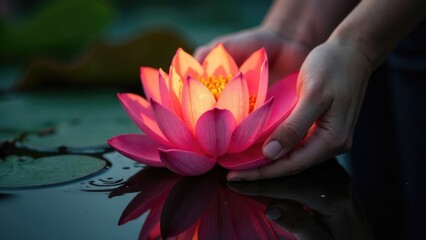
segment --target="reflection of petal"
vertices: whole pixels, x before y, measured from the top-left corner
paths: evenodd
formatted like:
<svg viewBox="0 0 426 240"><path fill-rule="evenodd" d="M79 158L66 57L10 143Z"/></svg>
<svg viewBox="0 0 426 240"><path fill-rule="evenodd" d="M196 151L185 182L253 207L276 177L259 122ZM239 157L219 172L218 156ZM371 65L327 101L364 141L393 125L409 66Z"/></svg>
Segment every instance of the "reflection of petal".
<svg viewBox="0 0 426 240"><path fill-rule="evenodd" d="M226 109L230 111L234 116L237 122L237 124L241 122L247 115L249 111L249 96L248 91L247 84L242 74L240 73L226 85L221 94L217 102L216 107L220 109Z"/></svg>
<svg viewBox="0 0 426 240"><path fill-rule="evenodd" d="M164 145L170 147L171 145L167 140L159 128L154 115L151 108L150 104L145 99L138 95L130 93L119 93L118 97L121 103L128 114L133 121L143 132L149 136L154 140L159 143Z"/></svg>
<svg viewBox="0 0 426 240"><path fill-rule="evenodd" d="M185 123L174 113L162 105L151 99L151 106L154 112L159 127L164 135L169 141L180 149L192 151L199 151L199 146L197 141L195 137Z"/></svg>
<svg viewBox="0 0 426 240"><path fill-rule="evenodd" d="M260 203L253 199L246 197L240 195L231 191L226 191L226 196L230 207L228 208L231 218L231 223L234 227L235 234L238 236L238 239L251 239L256 235L256 239L279 239L273 228L271 224L264 216L264 211L266 210L266 206Z"/></svg>
<svg viewBox="0 0 426 240"><path fill-rule="evenodd" d="M198 235L198 239L240 239L235 235L231 220L230 212L228 208L230 207L228 201L225 196L222 188L216 188L216 192L214 197L202 217L199 224Z"/></svg>
<svg viewBox="0 0 426 240"><path fill-rule="evenodd" d="M160 158L163 163L167 168L176 173L182 175L187 176L191 176L200 175L205 173L211 170L216 164L216 160L197 153L178 149L174 149L162 150L160 149L159 154L160 152Z"/></svg>
<svg viewBox="0 0 426 240"><path fill-rule="evenodd" d="M196 223L204 212L206 208L211 200L214 193L215 183L211 178L212 174L207 177L203 176L199 177L190 177L182 178L182 180L177 183L170 193L164 205L161 220L161 234L163 238L173 237L185 231Z"/></svg>
<svg viewBox="0 0 426 240"><path fill-rule="evenodd" d="M244 196L232 191L224 184L226 172L222 169L217 169L201 176L193 177L181 177L163 169L147 168L142 170L136 175L130 178L126 184L113 191L109 196L116 196L125 192L129 185L141 186L142 192L137 195L126 208L119 223L125 223L137 217L150 210L140 233L139 239L247 239L278 239L278 235L282 239L295 239L292 235L278 227L263 216L268 202L267 198ZM140 183L134 181L141 181Z"/></svg>
<svg viewBox="0 0 426 240"><path fill-rule="evenodd" d="M167 195L164 196L166 197L159 199L154 199L158 205L154 207L151 208L149 213L144 223L139 235L139 239L156 239L160 237L160 216L161 218L162 207L166 199Z"/></svg>
<svg viewBox="0 0 426 240"><path fill-rule="evenodd" d="M221 75L225 77L231 76L235 76L238 72L238 68L234 60L223 46L222 44L217 44L209 53L205 58L203 63L203 67L205 71L206 76L217 76Z"/></svg>
<svg viewBox="0 0 426 240"><path fill-rule="evenodd" d="M267 122L270 114L274 99L271 99L261 107L256 110L250 114L236 127L232 135L231 142L230 146L228 151L233 153L240 152L250 147L257 139L261 133L262 133Z"/></svg>
<svg viewBox="0 0 426 240"><path fill-rule="evenodd" d="M267 98L274 97L275 103L273 104L271 114L268 122L265 128L264 135L269 135L272 130L276 128L278 124L288 117L295 105L298 99L296 87L298 72L290 75L279 81L272 86L268 92Z"/></svg>
<svg viewBox="0 0 426 240"><path fill-rule="evenodd" d="M243 74L247 82L250 97L251 96L256 96L256 102L254 108L255 109L263 105L264 101L265 101L268 87L268 62L265 49L263 48L253 53L241 66L240 70Z"/></svg>
<svg viewBox="0 0 426 240"><path fill-rule="evenodd" d="M130 179L133 181L144 181L140 184L142 188L141 191L127 206L125 210L124 210L120 219L119 224L123 224L134 219L138 217L148 210L154 208L162 207L163 204L169 193L172 188L180 178L176 175L172 174L168 171L159 171L159 169L146 168L139 172L136 179ZM123 186L125 189L119 188L113 191L110 196L116 195L115 192L124 192L128 185Z"/></svg>
<svg viewBox="0 0 426 240"><path fill-rule="evenodd" d="M164 148L164 146L160 145L154 141L149 137L145 135L137 134L124 134L112 138L108 140L108 144L116 150L125 156L150 166L159 167L164 167L164 164L160 161L159 152L158 148Z"/></svg>
<svg viewBox="0 0 426 240"><path fill-rule="evenodd" d="M150 209L161 207L161 204L167 199L168 192L162 192L158 195L153 194L148 190L153 190L151 189L145 190L141 192L128 204L126 208L123 212L121 217L119 221L119 225L124 224L137 218Z"/></svg>
<svg viewBox="0 0 426 240"><path fill-rule="evenodd" d="M180 76L182 78L186 78L188 75L197 78L203 75L204 71L202 67L199 62L190 55L180 48L179 48L176 53L172 61L172 65Z"/></svg>
<svg viewBox="0 0 426 240"><path fill-rule="evenodd" d="M245 151L233 154L227 154L218 158L218 164L227 169L238 170L243 170L257 168L261 167L271 162L272 161L268 159L263 155L262 148L262 144L256 144L251 147Z"/></svg>
<svg viewBox="0 0 426 240"><path fill-rule="evenodd" d="M227 110L223 110L215 108L206 112L201 116L197 122L196 127L196 135L200 143L203 148L209 155L214 156L219 156L223 155L226 151L229 145L231 138L232 133L236 125L234 117L231 112Z"/></svg>

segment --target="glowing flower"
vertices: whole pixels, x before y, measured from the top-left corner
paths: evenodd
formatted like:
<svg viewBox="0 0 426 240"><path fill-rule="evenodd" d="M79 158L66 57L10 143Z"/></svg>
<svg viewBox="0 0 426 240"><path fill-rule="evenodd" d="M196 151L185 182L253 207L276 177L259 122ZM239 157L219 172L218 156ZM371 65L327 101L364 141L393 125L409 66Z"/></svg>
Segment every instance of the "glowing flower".
<svg viewBox="0 0 426 240"><path fill-rule="evenodd" d="M178 49L174 57L168 74L163 71L147 67L141 67L141 77L146 99L131 93L118 94L120 101L131 118L145 134L127 134L117 136L107 141L113 148L127 157L150 166L165 167L181 175L200 175L212 169L217 163L228 169L247 169L259 167L270 162L262 154L262 143L275 127L288 116L297 100L296 87L297 74L293 74L278 82L268 90L268 63L265 50L261 49L255 52L238 68L233 59L222 45L218 44L206 57L202 65L182 49Z"/></svg>

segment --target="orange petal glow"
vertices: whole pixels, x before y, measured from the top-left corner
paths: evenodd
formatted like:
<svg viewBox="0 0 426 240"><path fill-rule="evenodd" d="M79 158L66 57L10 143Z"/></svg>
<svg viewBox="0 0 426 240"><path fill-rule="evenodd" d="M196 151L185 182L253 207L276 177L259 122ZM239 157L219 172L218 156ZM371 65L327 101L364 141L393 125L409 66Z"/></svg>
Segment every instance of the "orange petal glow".
<svg viewBox="0 0 426 240"><path fill-rule="evenodd" d="M240 70L243 74L247 82L250 97L251 96L256 96L256 101L254 105L254 109L256 109L264 103L266 97L268 86L268 62L266 52L263 48L253 53L245 62L244 62L240 68Z"/></svg>
<svg viewBox="0 0 426 240"><path fill-rule="evenodd" d="M226 85L219 98L216 107L220 109L226 109L230 111L234 116L238 124L248 115L249 107L249 99L247 83L241 73L238 75Z"/></svg>
<svg viewBox="0 0 426 240"><path fill-rule="evenodd" d="M146 98L147 99L153 98L157 101L161 101L158 82L159 72L159 70L153 68L147 67L141 67L140 70L140 76L142 84Z"/></svg>
<svg viewBox="0 0 426 240"><path fill-rule="evenodd" d="M223 46L222 44L217 44L206 57L203 63L203 67L205 70L206 76L217 76L221 75L225 77L231 77L235 76L238 72L238 68L234 60Z"/></svg>
<svg viewBox="0 0 426 240"><path fill-rule="evenodd" d="M169 88L171 99L173 103L175 111L176 112L178 116L182 116L181 103L181 98L183 86L183 82L181 78L174 67L172 66L171 65L169 72Z"/></svg>
<svg viewBox="0 0 426 240"><path fill-rule="evenodd" d="M215 99L207 87L203 84L197 80L195 80L189 77L184 81L184 85L182 93L182 114L184 119L189 126L194 132L196 123L200 116L206 112L214 107L216 103Z"/></svg>
<svg viewBox="0 0 426 240"><path fill-rule="evenodd" d="M202 67L199 62L190 55L180 48L179 48L176 53L172 61L172 65L180 76L182 78L186 78L187 76L191 76L194 78L198 78L198 77L203 75L204 71Z"/></svg>

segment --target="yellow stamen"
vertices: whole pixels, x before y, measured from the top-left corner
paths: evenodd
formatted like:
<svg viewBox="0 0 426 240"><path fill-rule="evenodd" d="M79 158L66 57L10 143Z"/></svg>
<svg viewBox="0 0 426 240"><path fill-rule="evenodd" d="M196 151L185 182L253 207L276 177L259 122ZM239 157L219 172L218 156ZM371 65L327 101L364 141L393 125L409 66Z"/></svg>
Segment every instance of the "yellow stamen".
<svg viewBox="0 0 426 240"><path fill-rule="evenodd" d="M217 100L228 82L231 80L231 76L225 77L221 75L217 76L210 76L206 78L202 77L199 78L200 82L202 82L211 92L215 98Z"/></svg>
<svg viewBox="0 0 426 240"><path fill-rule="evenodd" d="M249 99L249 113L251 113L254 109L257 98L256 96L250 96Z"/></svg>

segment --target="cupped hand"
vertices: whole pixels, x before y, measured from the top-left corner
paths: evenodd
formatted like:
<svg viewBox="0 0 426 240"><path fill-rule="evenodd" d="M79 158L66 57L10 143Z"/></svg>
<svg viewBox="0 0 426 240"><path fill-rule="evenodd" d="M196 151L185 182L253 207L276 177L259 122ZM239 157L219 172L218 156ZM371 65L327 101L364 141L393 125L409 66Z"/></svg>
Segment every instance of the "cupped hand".
<svg viewBox="0 0 426 240"><path fill-rule="evenodd" d="M372 68L371 63L356 44L342 39L332 39L318 46L308 55L301 68L298 79L298 95L299 99L294 109L288 118L278 126L265 142L263 149L264 155L273 162L261 168L250 170L228 172L227 180L252 180L296 174L310 167L347 150L351 145L354 130Z"/></svg>
<svg viewBox="0 0 426 240"><path fill-rule="evenodd" d="M196 49L194 55L197 60L201 62L212 48L219 42L223 44L239 66L248 58L251 53L261 48L265 48L268 57L269 67L269 83L271 83L286 75L298 70L311 49L308 47L294 40L284 37L281 35L266 27L262 26L223 36L213 40L209 43Z"/></svg>

